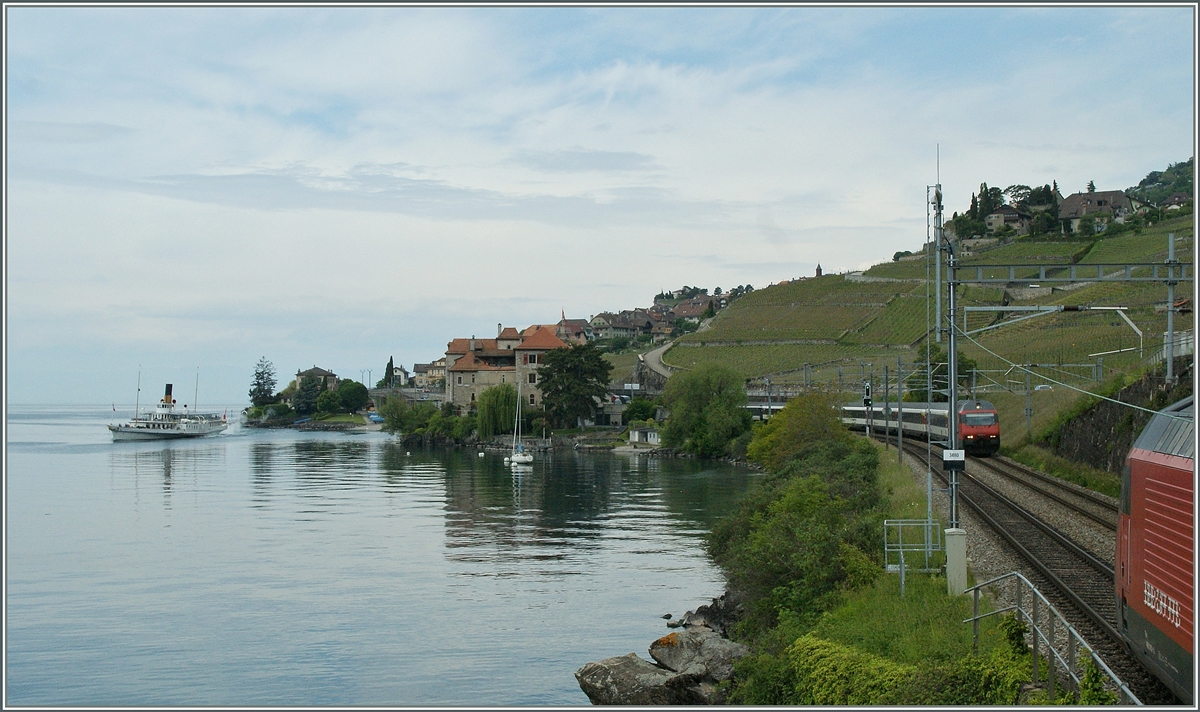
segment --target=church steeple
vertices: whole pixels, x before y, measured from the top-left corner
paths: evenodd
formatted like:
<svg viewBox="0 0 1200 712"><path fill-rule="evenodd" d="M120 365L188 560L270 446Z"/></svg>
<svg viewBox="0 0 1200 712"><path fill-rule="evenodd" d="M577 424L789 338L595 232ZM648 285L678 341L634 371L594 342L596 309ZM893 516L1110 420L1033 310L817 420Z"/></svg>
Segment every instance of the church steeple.
<svg viewBox="0 0 1200 712"><path fill-rule="evenodd" d="M816 278L822 276L822 269L820 264L818 263L816 267L815 274Z"/></svg>

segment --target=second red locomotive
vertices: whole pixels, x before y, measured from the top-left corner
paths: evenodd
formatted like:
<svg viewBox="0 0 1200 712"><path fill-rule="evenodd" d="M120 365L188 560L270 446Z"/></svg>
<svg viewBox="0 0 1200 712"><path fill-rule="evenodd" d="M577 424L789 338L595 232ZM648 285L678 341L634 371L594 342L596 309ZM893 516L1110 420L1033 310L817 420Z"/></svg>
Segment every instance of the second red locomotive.
<svg viewBox="0 0 1200 712"><path fill-rule="evenodd" d="M1123 472L1119 510L1115 576L1119 632L1135 656L1187 705L1194 704L1193 678L1194 674L1194 412L1193 397L1188 397L1154 415L1133 445Z"/></svg>

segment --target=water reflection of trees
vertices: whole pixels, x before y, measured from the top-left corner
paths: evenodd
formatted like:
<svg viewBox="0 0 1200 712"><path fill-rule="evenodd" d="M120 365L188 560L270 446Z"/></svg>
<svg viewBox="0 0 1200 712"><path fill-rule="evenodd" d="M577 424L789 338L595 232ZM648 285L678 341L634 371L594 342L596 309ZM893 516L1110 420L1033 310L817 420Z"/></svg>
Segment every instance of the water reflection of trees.
<svg viewBox="0 0 1200 712"><path fill-rule="evenodd" d="M645 458L624 458L592 453L558 452L535 461L533 467L514 470L493 455L483 458L448 457L445 475L447 548L465 550L457 558L487 556L481 548L489 548L501 555L507 550L548 547L547 557L562 557L573 548L594 546L593 540L615 529L633 529L666 526L680 535L698 538L740 499L753 475L733 467L687 460L662 461Z"/></svg>
<svg viewBox="0 0 1200 712"><path fill-rule="evenodd" d="M320 439L296 441L293 445L292 461L297 479L300 483L310 486L339 485L361 480L370 471L371 451L371 443L354 440L339 441Z"/></svg>

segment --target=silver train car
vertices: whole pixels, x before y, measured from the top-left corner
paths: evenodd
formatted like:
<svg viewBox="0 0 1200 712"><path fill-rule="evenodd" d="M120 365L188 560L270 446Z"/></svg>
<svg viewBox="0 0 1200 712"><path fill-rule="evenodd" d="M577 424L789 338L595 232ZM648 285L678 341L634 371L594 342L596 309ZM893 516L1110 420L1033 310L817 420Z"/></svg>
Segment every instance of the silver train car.
<svg viewBox="0 0 1200 712"><path fill-rule="evenodd" d="M842 421L852 430L865 431L868 424L868 409L870 413L872 429L877 433L887 432L894 436L901 427L905 436L936 442L945 442L949 439L947 403L890 402L886 419L884 403L875 403L869 408L860 404L846 404L841 409ZM960 402L958 424L960 446L969 453L979 455L989 455L997 451L1000 445L1000 433L997 410L990 402L976 399L971 399Z"/></svg>

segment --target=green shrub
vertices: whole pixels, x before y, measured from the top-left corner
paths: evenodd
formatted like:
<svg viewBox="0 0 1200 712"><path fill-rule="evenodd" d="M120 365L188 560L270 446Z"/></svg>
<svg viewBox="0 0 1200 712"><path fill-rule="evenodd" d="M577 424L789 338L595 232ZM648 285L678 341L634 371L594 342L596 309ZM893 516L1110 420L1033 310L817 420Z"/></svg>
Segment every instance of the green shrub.
<svg viewBox="0 0 1200 712"><path fill-rule="evenodd" d="M832 394L813 392L792 398L784 408L768 420L755 428L752 441L747 449L747 458L773 471L777 470L798 454L805 445L817 442L847 442L854 438L839 419L837 398Z"/></svg>
<svg viewBox="0 0 1200 712"><path fill-rule="evenodd" d="M1003 646L987 656L966 656L952 662L906 664L808 634L799 638L781 655L762 654L739 661L729 700L734 703L761 705L1011 705L1017 702L1021 684L1030 678L1028 662L1013 656Z"/></svg>
<svg viewBox="0 0 1200 712"><path fill-rule="evenodd" d="M332 390L321 391L316 401L316 411L320 413L336 413L343 410L343 405L340 397L336 391Z"/></svg>
<svg viewBox="0 0 1200 712"><path fill-rule="evenodd" d="M1090 657L1083 664L1084 675L1081 680L1078 701L1079 705L1116 705L1119 700L1118 695L1104 688L1104 677L1099 668Z"/></svg>
<svg viewBox="0 0 1200 712"><path fill-rule="evenodd" d="M731 453L731 444L740 436L751 429L751 415L744 407L746 398L741 375L724 366L707 365L690 372L677 374L668 380L662 396L665 406L671 413L661 432L662 443L667 447L678 448L705 457L717 457Z"/></svg>

